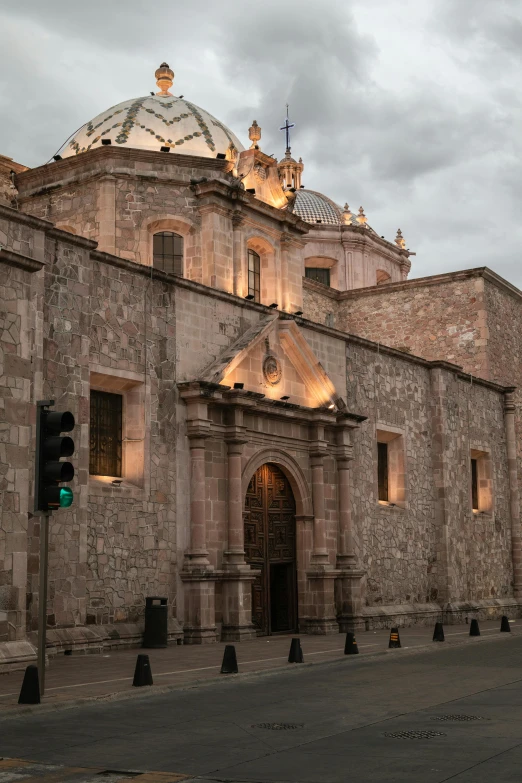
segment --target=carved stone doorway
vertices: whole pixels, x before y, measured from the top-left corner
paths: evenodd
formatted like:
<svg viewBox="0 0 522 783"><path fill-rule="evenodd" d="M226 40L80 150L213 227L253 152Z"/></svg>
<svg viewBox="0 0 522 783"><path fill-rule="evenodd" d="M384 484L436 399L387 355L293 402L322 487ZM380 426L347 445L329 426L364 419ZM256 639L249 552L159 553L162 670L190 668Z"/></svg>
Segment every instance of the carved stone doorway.
<svg viewBox="0 0 522 783"><path fill-rule="evenodd" d="M252 477L246 493L244 518L246 562L254 569L260 571L252 586L252 621L259 635L268 635L280 632L294 632L297 627L296 533L295 501L291 487L285 475L276 464L268 463L261 466Z"/></svg>

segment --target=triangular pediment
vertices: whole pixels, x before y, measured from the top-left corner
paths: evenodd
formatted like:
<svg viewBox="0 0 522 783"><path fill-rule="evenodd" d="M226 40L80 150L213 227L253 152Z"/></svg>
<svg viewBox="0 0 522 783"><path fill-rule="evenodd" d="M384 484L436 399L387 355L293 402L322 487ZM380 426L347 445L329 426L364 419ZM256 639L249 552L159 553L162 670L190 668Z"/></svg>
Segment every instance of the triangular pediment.
<svg viewBox="0 0 522 783"><path fill-rule="evenodd" d="M298 326L294 320L286 320L270 315L251 327L205 370L198 380L205 382L222 384L233 388L235 384L242 384L245 390L264 394L266 398L278 400L287 397L289 402L311 408L326 407L338 409L344 406L332 381L324 369Z"/></svg>

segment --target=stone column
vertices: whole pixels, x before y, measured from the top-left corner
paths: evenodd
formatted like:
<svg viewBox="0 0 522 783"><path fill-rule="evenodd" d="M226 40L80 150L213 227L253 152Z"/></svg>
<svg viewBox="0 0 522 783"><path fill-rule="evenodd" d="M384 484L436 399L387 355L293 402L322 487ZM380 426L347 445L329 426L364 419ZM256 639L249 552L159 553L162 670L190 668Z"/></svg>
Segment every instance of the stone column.
<svg viewBox="0 0 522 783"><path fill-rule="evenodd" d="M227 413L229 422L225 436L228 452L228 505L228 547L224 553L223 614L222 641L238 641L256 637L256 632L252 622L251 586L256 575L245 561L244 540L244 522L243 517L244 501L242 483L242 457L244 446L248 440L243 422L243 405L251 405L251 400L243 397L243 392L231 391L228 395L232 403L230 409Z"/></svg>
<svg viewBox="0 0 522 783"><path fill-rule="evenodd" d="M314 517L313 528L313 547L310 568L307 573L309 594L305 600L306 604L309 608L306 624L308 633L317 634L334 633L338 631L335 608L335 578L338 573L330 565L327 545L324 491L324 460L326 455L325 422L320 420L315 423L313 430L313 441L310 452L310 462L312 474L312 497Z"/></svg>
<svg viewBox="0 0 522 783"><path fill-rule="evenodd" d="M358 629L363 627L362 611L361 580L365 572L357 568L352 521L350 477L350 464L353 459L353 450L350 430L356 425L340 422L337 434L337 462L339 533L337 560L337 568L340 573L336 583L336 605L340 632Z"/></svg>
<svg viewBox="0 0 522 783"><path fill-rule="evenodd" d="M514 594L515 598L522 598L522 540L520 526L520 508L518 482L517 455L515 420L516 405L515 400L515 389L511 388L505 391L504 404L509 479L512 555Z"/></svg>
<svg viewBox="0 0 522 783"><path fill-rule="evenodd" d="M190 453L190 490L189 546L185 554L184 568L180 575L184 585L184 640L186 644L200 644L216 641L215 610L215 584L216 574L209 560L206 537L206 507L205 442L211 435L210 427L211 423L208 417L208 405L216 385L207 384L202 389L198 383L180 384L181 396L187 404L187 431Z"/></svg>
<svg viewBox="0 0 522 783"><path fill-rule="evenodd" d="M326 544L326 528L324 494L324 451L321 449L317 449L311 452L312 488L313 507L314 513L313 543L312 564L328 565L329 562Z"/></svg>
<svg viewBox="0 0 522 783"><path fill-rule="evenodd" d="M188 438L189 436L190 460L191 464L190 471L190 546L187 553L191 566L201 566L205 567L209 565L208 552L206 546L206 492L205 469L205 439L211 434L199 426L191 428L189 424Z"/></svg>

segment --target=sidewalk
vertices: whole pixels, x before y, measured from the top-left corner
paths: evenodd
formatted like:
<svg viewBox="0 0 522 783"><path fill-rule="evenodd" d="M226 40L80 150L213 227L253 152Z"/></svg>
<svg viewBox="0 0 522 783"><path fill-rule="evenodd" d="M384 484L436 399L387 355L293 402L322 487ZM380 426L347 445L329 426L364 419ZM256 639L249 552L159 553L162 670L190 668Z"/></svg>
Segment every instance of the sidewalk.
<svg viewBox="0 0 522 783"><path fill-rule="evenodd" d="M42 704L59 707L90 699L111 697L116 694L152 693L155 687L183 687L225 676L219 675L225 644L220 643L205 645L175 645L166 649L154 650L129 649L102 654L62 656L51 657L46 673L46 691ZM481 637L469 637L469 625L445 626L445 643L432 642L433 627L399 628L402 650L415 648L442 649L446 646L458 644L479 644L487 638L507 639L522 632L522 621L512 621L510 634L500 632L500 620L480 622ZM236 644L236 649L240 674L251 674L288 666L287 660L292 634L254 639ZM305 665L343 659L345 635L300 636ZM19 706L17 703L24 672L17 672L0 675L0 714L21 712L40 708ZM390 630L358 632L357 638L360 657L387 653ZM149 655L154 684L152 688L133 688L132 682L136 658L141 651ZM401 655L401 650L390 650L388 654Z"/></svg>

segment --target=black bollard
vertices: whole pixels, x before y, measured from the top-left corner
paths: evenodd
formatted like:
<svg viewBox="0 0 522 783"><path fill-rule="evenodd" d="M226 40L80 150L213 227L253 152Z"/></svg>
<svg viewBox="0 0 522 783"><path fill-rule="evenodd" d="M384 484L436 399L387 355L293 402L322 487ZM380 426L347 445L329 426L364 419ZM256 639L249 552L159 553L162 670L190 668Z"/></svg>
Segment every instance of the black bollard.
<svg viewBox="0 0 522 783"><path fill-rule="evenodd" d="M38 667L35 665L30 665L26 668L18 702L18 704L40 704L40 698Z"/></svg>
<svg viewBox="0 0 522 783"><path fill-rule="evenodd" d="M303 663L304 659L302 650L299 638L292 638L291 645L288 660L289 663Z"/></svg>
<svg viewBox="0 0 522 783"><path fill-rule="evenodd" d="M511 632L509 621L507 617L508 616L502 616L501 620L501 624L500 631L503 632Z"/></svg>
<svg viewBox="0 0 522 783"><path fill-rule="evenodd" d="M142 686L153 686L153 681L152 674L150 665L149 656L145 654L139 654L137 658L133 682L133 686L139 687Z"/></svg>
<svg viewBox="0 0 522 783"><path fill-rule="evenodd" d="M443 626L444 625L440 622L436 622L434 631L433 636L433 641L436 641L441 642L445 641Z"/></svg>
<svg viewBox="0 0 522 783"><path fill-rule="evenodd" d="M399 632L397 627L392 627L390 632L390 636L388 648L390 649L401 648L401 644L400 639Z"/></svg>
<svg viewBox="0 0 522 783"><path fill-rule="evenodd" d="M238 667L235 646L231 645L226 645L223 658L221 670L221 674L229 674L238 673Z"/></svg>
<svg viewBox="0 0 522 783"><path fill-rule="evenodd" d="M478 621L477 619L472 619L471 622L469 635L472 636L480 636L480 631Z"/></svg>
<svg viewBox="0 0 522 783"><path fill-rule="evenodd" d="M357 654L359 653L357 643L353 632L347 632L346 637L344 652L345 655Z"/></svg>

